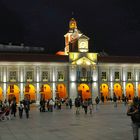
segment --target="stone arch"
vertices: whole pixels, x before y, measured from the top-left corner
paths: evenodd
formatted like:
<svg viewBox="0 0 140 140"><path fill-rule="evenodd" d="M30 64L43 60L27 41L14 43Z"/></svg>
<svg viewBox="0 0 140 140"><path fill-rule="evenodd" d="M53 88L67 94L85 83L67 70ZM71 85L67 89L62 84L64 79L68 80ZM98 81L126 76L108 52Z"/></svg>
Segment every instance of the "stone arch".
<svg viewBox="0 0 140 140"><path fill-rule="evenodd" d="M79 85L78 88L78 92L79 96L81 96L83 100L91 98L91 94L90 89L88 85L84 83L83 83Z"/></svg>
<svg viewBox="0 0 140 140"><path fill-rule="evenodd" d="M57 85L57 88L56 97L63 99L62 98L64 99L67 98L66 86L62 83L61 83Z"/></svg>
<svg viewBox="0 0 140 140"><path fill-rule="evenodd" d="M118 99L120 98L121 100L122 96L122 87L119 83L115 83L113 88L114 92L114 93Z"/></svg>
<svg viewBox="0 0 140 140"><path fill-rule="evenodd" d="M45 84L41 86L41 91L40 89L41 97L41 98L45 98L43 99L47 100L52 98L52 94L50 85L46 84Z"/></svg>
<svg viewBox="0 0 140 140"><path fill-rule="evenodd" d="M31 84L27 84L24 89L24 98L30 99L29 100L34 102L35 100L36 102L36 91L35 86Z"/></svg>
<svg viewBox="0 0 140 140"><path fill-rule="evenodd" d="M17 104L19 102L20 90L18 86L14 84L12 84L8 86L7 91L7 97L9 101L13 100L15 97L16 99Z"/></svg>
<svg viewBox="0 0 140 140"><path fill-rule="evenodd" d="M127 83L126 88L126 95L128 98L129 99L133 99L134 95L134 85L131 83Z"/></svg>
<svg viewBox="0 0 140 140"><path fill-rule="evenodd" d="M138 97L140 97L140 84L138 84Z"/></svg>
<svg viewBox="0 0 140 140"><path fill-rule="evenodd" d="M109 98L109 88L107 84L106 83L102 83L100 87L100 91L101 95L99 95L104 97L104 100L108 100L106 99Z"/></svg>
<svg viewBox="0 0 140 140"><path fill-rule="evenodd" d="M3 101L3 91L1 87L0 88L0 100Z"/></svg>

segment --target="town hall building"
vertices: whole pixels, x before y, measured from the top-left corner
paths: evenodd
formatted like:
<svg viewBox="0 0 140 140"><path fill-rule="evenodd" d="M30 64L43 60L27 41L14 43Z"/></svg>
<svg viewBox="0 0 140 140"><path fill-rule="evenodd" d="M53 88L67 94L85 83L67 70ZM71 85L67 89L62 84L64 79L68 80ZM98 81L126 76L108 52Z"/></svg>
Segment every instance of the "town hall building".
<svg viewBox="0 0 140 140"><path fill-rule="evenodd" d="M131 99L135 96L140 96L140 57L116 56L103 56L95 52L89 52L89 37L80 32L81 31L77 28L77 24L76 19L72 18L69 23L69 28L68 32L64 35L65 39L65 43L64 52L57 52L56 54L52 55L39 52L31 53L26 52L26 53L21 52L17 53L13 52L0 52L0 100L9 99L16 97L17 102L18 102L26 97L32 101L38 103L41 97L45 98L45 100L56 97L61 98L72 98L73 101L79 94L83 99L90 98L94 99L98 96L101 97L102 95L106 99L114 96L114 93L118 98L122 98L122 96L126 96Z"/></svg>

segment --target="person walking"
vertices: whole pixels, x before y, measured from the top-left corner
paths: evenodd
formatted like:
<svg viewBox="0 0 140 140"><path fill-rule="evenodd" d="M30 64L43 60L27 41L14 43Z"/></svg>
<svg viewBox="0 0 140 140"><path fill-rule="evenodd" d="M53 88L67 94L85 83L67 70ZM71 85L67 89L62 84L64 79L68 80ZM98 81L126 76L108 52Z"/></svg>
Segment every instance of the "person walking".
<svg viewBox="0 0 140 140"><path fill-rule="evenodd" d="M89 98L88 103L90 114L92 114L93 108L92 98Z"/></svg>
<svg viewBox="0 0 140 140"><path fill-rule="evenodd" d="M130 116L131 116L132 123L133 133L134 140L139 140L139 136L138 132L140 125L140 103L136 103L134 100L133 102L130 106L127 111L127 115Z"/></svg>
<svg viewBox="0 0 140 140"><path fill-rule="evenodd" d="M98 105L100 101L99 97L98 96L95 98L96 108L96 112L98 109Z"/></svg>
<svg viewBox="0 0 140 140"><path fill-rule="evenodd" d="M114 95L113 99L114 103L114 107L117 108L117 98L115 94Z"/></svg>
<svg viewBox="0 0 140 140"><path fill-rule="evenodd" d="M25 98L23 105L24 103L24 108L26 115L27 120L29 117L30 105L30 100L26 99Z"/></svg>
<svg viewBox="0 0 140 140"><path fill-rule="evenodd" d="M17 104L16 103L16 99L14 98L11 103L11 114L15 115L13 116L16 117L16 113L17 109L16 111Z"/></svg>
<svg viewBox="0 0 140 140"><path fill-rule="evenodd" d="M85 113L86 114L87 114L88 108L88 99L85 99L83 102L83 106Z"/></svg>
<svg viewBox="0 0 140 140"><path fill-rule="evenodd" d="M22 118L23 114L24 105L23 104L21 100L20 103L18 107L19 113L20 120Z"/></svg>
<svg viewBox="0 0 140 140"><path fill-rule="evenodd" d="M81 101L79 97L78 97L76 98L75 99L75 104L76 110L76 114L80 114L80 111Z"/></svg>
<svg viewBox="0 0 140 140"><path fill-rule="evenodd" d="M72 108L72 99L70 97L69 102L69 106L71 110Z"/></svg>

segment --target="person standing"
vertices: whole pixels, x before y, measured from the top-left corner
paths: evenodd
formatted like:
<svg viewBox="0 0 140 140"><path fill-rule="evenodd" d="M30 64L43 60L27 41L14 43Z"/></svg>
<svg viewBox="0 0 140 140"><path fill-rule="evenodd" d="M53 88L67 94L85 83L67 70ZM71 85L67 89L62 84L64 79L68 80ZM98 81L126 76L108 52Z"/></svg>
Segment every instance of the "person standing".
<svg viewBox="0 0 140 140"><path fill-rule="evenodd" d="M85 113L86 114L87 114L88 108L88 100L86 98L83 102L83 106Z"/></svg>
<svg viewBox="0 0 140 140"><path fill-rule="evenodd" d="M132 123L133 133L134 140L139 140L139 136L138 132L140 125L140 105L133 101L133 102L130 106L127 111L127 115L130 116L131 116Z"/></svg>
<svg viewBox="0 0 140 140"><path fill-rule="evenodd" d="M19 117L22 118L24 106L22 102L21 100L18 108L19 112Z"/></svg>
<svg viewBox="0 0 140 140"><path fill-rule="evenodd" d="M100 101L99 97L97 96L95 99L96 106L96 110L98 110L98 105Z"/></svg>
<svg viewBox="0 0 140 140"><path fill-rule="evenodd" d="M49 100L49 111L52 112L53 112L53 110L54 102L52 98Z"/></svg>
<svg viewBox="0 0 140 140"><path fill-rule="evenodd" d="M88 101L88 103L90 114L92 114L93 108L92 98L91 97Z"/></svg>
<svg viewBox="0 0 140 140"><path fill-rule="evenodd" d="M11 114L15 115L13 116L16 117L16 109L17 105L16 102L16 98L14 98L11 103Z"/></svg>
<svg viewBox="0 0 140 140"><path fill-rule="evenodd" d="M24 109L26 114L26 118L29 118L30 105L30 101L27 99L25 99L23 105L24 103Z"/></svg>
<svg viewBox="0 0 140 140"><path fill-rule="evenodd" d="M70 97L69 102L69 106L71 110L72 108L72 99Z"/></svg>
<svg viewBox="0 0 140 140"><path fill-rule="evenodd" d="M113 99L114 103L114 107L117 107L117 98L115 94L114 95Z"/></svg>
<svg viewBox="0 0 140 140"><path fill-rule="evenodd" d="M81 99L78 97L76 98L75 99L75 104L76 110L76 114L80 114Z"/></svg>

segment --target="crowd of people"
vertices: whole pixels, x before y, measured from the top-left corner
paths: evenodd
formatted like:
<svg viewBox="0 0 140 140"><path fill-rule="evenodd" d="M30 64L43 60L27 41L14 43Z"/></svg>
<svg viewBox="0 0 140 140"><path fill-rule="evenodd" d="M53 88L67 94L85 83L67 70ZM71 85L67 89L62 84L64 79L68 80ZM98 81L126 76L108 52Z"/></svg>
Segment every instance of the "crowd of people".
<svg viewBox="0 0 140 140"><path fill-rule="evenodd" d="M64 98L66 99L61 98L57 98L57 97L54 99L51 98L51 99L46 100L43 98L40 99L40 108L39 106L40 112L53 112L54 109L61 110L61 106L64 106L65 104L66 108L72 109L73 104L75 106L76 114L80 114L81 107L84 111L86 115L89 112L91 115L93 111L93 103L94 101L95 105L97 111L99 108L99 104L105 102L105 98L102 95L101 97L97 96L93 102L93 99L91 98L84 99L80 96L79 96L74 99L73 102L71 98ZM23 100L18 104L16 102L16 98L11 99L13 100L8 100L7 102L6 98L3 102L1 100L0 103L0 120L7 119L13 119L11 118L16 117L17 111L18 113L20 118L24 117L23 116L23 112L25 112L26 116L26 118L29 118L30 104L30 100L26 98ZM117 102L121 100L124 102L125 106L128 102L128 101L127 97L123 96L122 97L121 99L116 97L114 93L114 95L113 98L109 100L110 99L106 100L106 101L110 101L114 102L114 107L117 107Z"/></svg>
<svg viewBox="0 0 140 140"><path fill-rule="evenodd" d="M20 102L18 106L17 104L15 96L13 99L7 101L6 99L3 101L0 100L0 119L1 121L6 120L10 120L15 117L16 117L17 111L17 109L19 113L19 117L22 118L23 114L23 110L24 112L25 110L26 118L29 118L30 105L30 101L27 99L25 99L21 101Z"/></svg>
<svg viewBox="0 0 140 140"><path fill-rule="evenodd" d="M65 104L67 108L68 106L71 110L72 108L72 99L70 98L62 99L64 98L57 98L56 96L55 100L51 99L53 98L46 100L43 98L40 99L40 112L47 112L45 111L49 112L53 112L53 109L56 109L61 110L61 106Z"/></svg>

